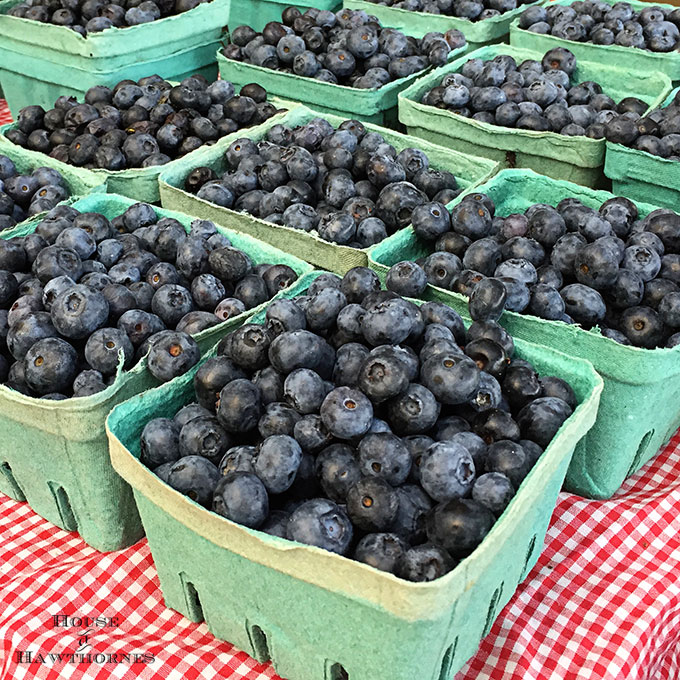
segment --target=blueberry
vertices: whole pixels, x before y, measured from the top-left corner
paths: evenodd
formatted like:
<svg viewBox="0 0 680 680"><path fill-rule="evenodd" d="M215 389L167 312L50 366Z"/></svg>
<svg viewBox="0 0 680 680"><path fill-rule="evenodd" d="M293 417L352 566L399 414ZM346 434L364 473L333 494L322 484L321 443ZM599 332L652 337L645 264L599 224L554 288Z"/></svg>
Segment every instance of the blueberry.
<svg viewBox="0 0 680 680"><path fill-rule="evenodd" d="M394 431L400 434L413 434L425 432L431 428L436 421L440 411L440 406L432 392L425 387L416 383L409 385L406 391L391 401L389 405L389 419Z"/></svg>
<svg viewBox="0 0 680 680"><path fill-rule="evenodd" d="M257 450L255 446L241 445L228 449L218 464L218 469L221 474L225 476L234 472L254 472L254 460Z"/></svg>
<svg viewBox="0 0 680 680"><path fill-rule="evenodd" d="M217 410L217 416L220 423L228 432L248 432L256 427L262 412L260 390L255 384L245 378L237 378L226 384L220 392Z"/></svg>
<svg viewBox="0 0 680 680"><path fill-rule="evenodd" d="M566 313L570 316L577 322L589 328L596 324L604 319L606 311L606 306L599 292L583 284L575 283L564 287L560 292L565 304Z"/></svg>
<svg viewBox="0 0 680 680"><path fill-rule="evenodd" d="M622 331L633 345L650 349L660 345L664 334L663 321L657 312L649 307L641 306L637 306L626 309L622 313L620 319L620 326Z"/></svg>
<svg viewBox="0 0 680 680"><path fill-rule="evenodd" d="M27 352L25 358L25 372L24 376L26 384L31 390L39 395L43 395L53 392L64 392L70 388L77 373L77 351L67 342L57 337L48 337L37 341Z"/></svg>
<svg viewBox="0 0 680 680"><path fill-rule="evenodd" d="M165 331L152 345L147 358L147 366L152 375L162 382L166 382L185 373L200 360L200 351L197 344L187 333L171 331Z"/></svg>
<svg viewBox="0 0 680 680"><path fill-rule="evenodd" d="M292 435L294 430L294 426L301 416L293 408L282 402L271 402L265 405L264 412L258 422L258 431L263 438L275 435Z"/></svg>
<svg viewBox="0 0 680 680"><path fill-rule="evenodd" d="M219 424L215 417L209 414L199 416L190 420L182 426L179 436L179 450L181 456L201 456L209 460L215 465L219 463L230 444L230 437Z"/></svg>
<svg viewBox="0 0 680 680"><path fill-rule="evenodd" d="M287 490L292 484L300 464L302 452L298 443L291 437L284 435L274 435L264 439L258 448L253 463L255 472L262 481L269 493L281 493Z"/></svg>
<svg viewBox="0 0 680 680"><path fill-rule="evenodd" d="M362 331L367 342L374 346L385 344L397 344L405 340L414 329L415 325L419 323L420 312L415 306L402 299L398 298L380 303L366 313L363 318L361 324Z"/></svg>
<svg viewBox="0 0 680 680"><path fill-rule="evenodd" d="M320 415L325 426L335 437L342 439L351 439L365 434L370 427L373 417L373 408L369 399L361 391L347 387L338 387L330 392L325 398L320 408Z"/></svg>
<svg viewBox="0 0 680 680"><path fill-rule="evenodd" d="M6 340L7 346L12 356L18 361L23 359L31 347L38 341L50 337L57 337L57 332L52 324L49 314L45 312L30 312L29 312L13 323L11 323L6 331Z"/></svg>
<svg viewBox="0 0 680 680"><path fill-rule="evenodd" d="M79 373L74 380L73 385L73 397L75 398L91 396L105 390L107 386L103 379L102 375L99 371L91 370L84 370Z"/></svg>
<svg viewBox="0 0 680 680"><path fill-rule="evenodd" d="M212 507L213 511L239 524L252 528L258 528L263 525L269 513L269 501L266 489L262 482L256 475L249 472L234 471L227 474L219 480L214 489L212 501Z"/></svg>
<svg viewBox="0 0 680 680"><path fill-rule="evenodd" d="M372 533L363 537L356 546L354 553L354 559L385 572L395 573L397 565L408 548L407 544L396 534L386 533Z"/></svg>
<svg viewBox="0 0 680 680"><path fill-rule="evenodd" d="M352 528L352 523L343 509L331 501L319 498L306 501L293 511L289 519L287 529L287 539L319 547L340 554L346 554L351 543L353 533Z"/></svg>
<svg viewBox="0 0 680 680"><path fill-rule="evenodd" d="M432 544L425 544L407 549L397 564L396 573L399 577L409 581L418 582L424 582L433 581L443 576L454 568L454 562L446 551Z"/></svg>
<svg viewBox="0 0 680 680"><path fill-rule="evenodd" d="M170 418L154 418L145 425L140 438L140 461L153 470L163 464L172 463L180 458L179 445L179 427Z"/></svg>
<svg viewBox="0 0 680 680"><path fill-rule="evenodd" d="M379 532L388 530L398 514L399 502L395 491L385 480L375 477L364 477L351 486L347 495L347 512L354 526L368 532Z"/></svg>
<svg viewBox="0 0 680 680"><path fill-rule="evenodd" d="M177 412L173 418L173 422L181 428L187 423L196 418L211 415L210 411L204 408L197 403L193 402L183 407Z"/></svg>
<svg viewBox="0 0 680 680"><path fill-rule="evenodd" d="M479 382L479 370L472 359L453 353L446 353L431 358L424 362L421 368L421 380L424 386L431 391L440 402L446 404L460 404L469 400L478 388Z"/></svg>
<svg viewBox="0 0 680 680"><path fill-rule="evenodd" d="M399 295L407 297L419 297L424 291L427 285L427 277L424 271L420 266L413 262L407 261L403 261L397 263L391 267L386 276L386 287Z"/></svg>
<svg viewBox="0 0 680 680"><path fill-rule="evenodd" d="M483 505L493 512L496 517L500 516L515 495L515 491L512 484L506 475L500 472L489 472L479 476L475 481L472 491L472 497L474 501Z"/></svg>
<svg viewBox="0 0 680 680"><path fill-rule="evenodd" d="M404 482L408 477L411 465L411 458L408 450L399 437L386 432L366 434L359 444L358 451L359 467L363 475L382 478L393 486L397 486Z"/></svg>
<svg viewBox="0 0 680 680"><path fill-rule="evenodd" d="M60 334L68 338L79 339L86 337L105 324L109 315L109 304L102 293L82 285L76 285L68 288L55 298L51 308L51 316L54 326Z"/></svg>
<svg viewBox="0 0 680 680"><path fill-rule="evenodd" d="M174 489L187 496L204 507L208 507L212 501L214 491L220 479L220 475L215 465L202 456L185 456L174 462L168 474L168 484Z"/></svg>
<svg viewBox="0 0 680 680"><path fill-rule="evenodd" d="M475 466L471 455L467 449L461 445L450 441L434 443L422 456L419 467L421 484L430 497L440 502L467 495L471 488L475 478Z"/></svg>
<svg viewBox="0 0 680 680"><path fill-rule="evenodd" d="M91 367L106 376L115 374L119 364L123 367L129 367L134 355L134 349L132 344L125 332L116 328L101 328L93 333L86 342L84 351L86 360Z"/></svg>
<svg viewBox="0 0 680 680"><path fill-rule="evenodd" d="M572 413L572 408L564 401L557 397L542 397L527 404L518 414L517 421L524 438L532 440L544 448L548 445L564 422Z"/></svg>
<svg viewBox="0 0 680 680"><path fill-rule="evenodd" d="M503 311L507 297L506 287L500 280L492 278L486 278L476 284L472 291L469 302L469 311L471 318L475 321L497 321L500 317Z"/></svg>

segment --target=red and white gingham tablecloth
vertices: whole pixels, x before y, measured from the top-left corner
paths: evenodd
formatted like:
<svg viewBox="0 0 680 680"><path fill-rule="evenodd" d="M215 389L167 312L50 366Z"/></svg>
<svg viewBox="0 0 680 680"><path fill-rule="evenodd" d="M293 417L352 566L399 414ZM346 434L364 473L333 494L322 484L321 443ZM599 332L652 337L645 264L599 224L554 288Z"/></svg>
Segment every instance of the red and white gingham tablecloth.
<svg viewBox="0 0 680 680"><path fill-rule="evenodd" d="M680 680L680 433L609 501L591 501L561 493L539 562L500 615L475 656L454 680ZM103 555L88 547L76 534L61 531L34 513L26 503L17 503L0 493L0 680L193 680L278 678L270 665L261 665L229 644L215 639L204 624L196 625L164 606L156 573L146 540L120 552ZM7 113L0 109L0 123L8 121Z"/></svg>

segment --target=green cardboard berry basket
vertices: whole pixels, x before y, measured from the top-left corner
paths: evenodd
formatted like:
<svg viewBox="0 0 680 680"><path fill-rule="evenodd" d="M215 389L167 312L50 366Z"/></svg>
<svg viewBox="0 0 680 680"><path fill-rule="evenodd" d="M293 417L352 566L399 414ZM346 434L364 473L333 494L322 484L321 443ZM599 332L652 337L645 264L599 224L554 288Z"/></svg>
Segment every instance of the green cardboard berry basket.
<svg viewBox="0 0 680 680"><path fill-rule="evenodd" d="M131 490L110 465L104 420L113 406L160 383L146 370L146 358L129 370L118 373L115 382L104 391L89 397L54 401L29 397L0 384L0 430L4 438L0 453L0 491L19 501L27 501L37 513L63 529L78 532L89 545L102 552L121 549L139 540L143 532ZM254 261L289 264L301 277L313 268L298 259L232 230L220 228L221 232L230 238L235 246L247 252ZM118 195L98 194L75 201L72 205L81 212L96 211L113 218L135 202ZM195 335L202 352L211 347L222 334L239 326L262 306ZM34 232L38 219L2 233L2 239ZM166 210L155 209L159 217L176 217L188 230L193 217ZM289 290L299 290L299 280Z"/></svg>
<svg viewBox="0 0 680 680"><path fill-rule="evenodd" d="M185 179L193 169L202 165L208 166L220 174L225 168L223 157L225 151L214 146L199 151L200 155L175 162L172 167L166 166L159 179L162 206L225 224L233 220L240 230L297 256L310 263L341 274L356 266L366 266L368 262L368 249L358 249L340 245L323 240L318 235L267 222L256 217L212 204L184 190ZM367 124L369 130L380 132L398 150L416 145L429 156L432 167L453 172L461 187L472 187L494 175L498 165L486 159L479 159L439 147L378 126ZM276 123L283 123L290 126L301 125L320 115L336 127L345 119L327 114L321 114L301 106L291 111L283 118L255 129L245 130L243 136L258 140L264 138L268 129Z"/></svg>
<svg viewBox="0 0 680 680"><path fill-rule="evenodd" d="M665 74L673 81L680 81L680 53L676 51L665 53L657 53L647 50L616 45L603 46L592 43L574 41L536 33L519 28L519 17L510 24L510 45L529 49L543 53L555 47L562 47L571 51L579 59L621 68L626 72L626 77ZM637 12L652 5L672 10L677 7L670 4L643 2L636 0L625 0ZM571 5L574 0L551 0L560 5ZM618 0L603 0L608 4L614 6Z"/></svg>
<svg viewBox="0 0 680 680"><path fill-rule="evenodd" d="M487 60L502 54L512 55L518 63L526 59L541 60L544 53L506 45L492 45L477 50L422 77L399 95L399 119L411 134L454 149L496 160L504 167L524 167L558 179L563 179L589 186L598 186L605 181L603 173L605 141L581 136L567 136L552 132L537 132L493 125L468 118L421 103L422 95L439 83L445 74L458 72L469 59L476 58ZM605 92L617 101L627 96L636 96L655 107L664 100L671 88L671 81L662 73L633 73L602 64L583 61L578 63L572 81L577 82L593 80L601 84Z"/></svg>
<svg viewBox="0 0 680 680"><path fill-rule="evenodd" d="M605 157L605 175L612 180L612 192L636 200L675 210L680 207L680 162L662 158L646 152L607 141ZM661 106L667 107L679 92L680 88L675 88Z"/></svg>
<svg viewBox="0 0 680 680"><path fill-rule="evenodd" d="M413 583L321 549L289 541L240 526L209 511L167 486L139 461L139 436L150 418L172 415L193 398L193 372L117 406L106 420L113 466L133 488L167 605L196 623L204 620L215 637L227 640L262 662L272 660L277 675L294 680L415 680L447 680L467 661L537 559L574 447L595 421L602 381L588 362L518 340L516 354L533 362L540 374L558 375L571 382L580 404L563 425L492 530L475 552L444 577L429 583ZM253 319L263 321L263 313Z"/></svg>
<svg viewBox="0 0 680 680"><path fill-rule="evenodd" d="M269 21L281 22L282 12L286 7L293 6L299 8L301 13L310 8L322 10L337 11L341 6L341 0L232 0L229 18L229 25L231 29L241 25L247 25L260 32Z"/></svg>
<svg viewBox="0 0 680 680"><path fill-rule="evenodd" d="M121 80L129 78L135 80L155 73L167 79L178 80L195 73L201 73L213 81L217 74L214 55L229 15L231 0L212 0L186 12L137 26L110 29L84 37L68 28L10 16L6 13L22 0L1 0L0 5L0 81L11 111L15 116L23 106L38 104L48 110L59 95L72 95L81 99L87 89L95 85L114 85Z"/></svg>
<svg viewBox="0 0 680 680"><path fill-rule="evenodd" d="M117 171L112 171L98 168L86 170L60 161L40 152L23 148L13 143L5 136L5 132L18 126L16 122L0 126L0 154L10 155L19 151L23 152L27 158L35 159L36 163L56 169L63 173L69 172L76 175L87 176L93 175L99 178L100 183L105 183L108 191L129 197L139 201L155 203L160 200L158 181L159 176L164 169L173 167L178 163L192 159L200 149L164 165L144 168L134 168ZM211 148L225 150L233 140L241 136L247 131L260 129L260 125L239 130L218 140ZM274 123L279 121L284 114L277 114L270 119Z"/></svg>
<svg viewBox="0 0 680 680"><path fill-rule="evenodd" d="M511 23L529 6L543 4L545 0L522 5L497 17L475 22L465 19L442 14L438 15L425 12L407 10L363 0L344 0L343 7L363 11L378 18L383 25L398 29L408 34L419 38L432 31L444 33L451 29L457 29L463 32L467 40L466 51L469 52L483 46L496 43L506 42Z"/></svg>
<svg viewBox="0 0 680 680"><path fill-rule="evenodd" d="M313 78L300 76L229 59L218 50L217 59L221 79L232 81L237 88L253 81L259 84L269 93L285 99L293 99L317 111L377 124L396 123L396 110L399 93L411 85L429 69L417 73L388 83L382 87L375 89L362 89L320 81ZM450 52L449 62L465 53L466 47L464 46Z"/></svg>
<svg viewBox="0 0 680 680"><path fill-rule="evenodd" d="M500 321L512 335L590 361L603 378L604 384L597 422L578 445L566 478L567 490L592 498L610 498L627 477L649 460L680 426L680 348L650 350L618 344L595 331L587 331L576 326L505 311ZM614 194L590 189L564 181L555 180L524 170L503 170L494 178L475 189L479 192L488 194L496 204L496 214L503 216L516 212L523 212L534 203L556 204L564 198L573 197L596 209ZM399 261L416 259L432 252L432 248L416 236L409 227L375 246L369 254L370 265L383 280L390 266ZM467 297L429 284L423 298L444 301L462 314L467 314ZM640 202L638 206L641 216L647 215L654 207ZM450 206L461 201L459 196Z"/></svg>

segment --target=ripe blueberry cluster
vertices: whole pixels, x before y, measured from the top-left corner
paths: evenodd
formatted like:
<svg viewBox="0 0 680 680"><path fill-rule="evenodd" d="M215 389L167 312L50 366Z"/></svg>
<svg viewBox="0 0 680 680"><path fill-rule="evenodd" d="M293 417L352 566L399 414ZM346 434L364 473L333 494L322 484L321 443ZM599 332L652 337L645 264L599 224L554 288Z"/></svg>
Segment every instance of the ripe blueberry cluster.
<svg viewBox="0 0 680 680"><path fill-rule="evenodd" d="M267 91L256 83L242 86L240 95L236 95L233 84L222 79L210 84L203 76L193 75L174 86L155 74L138 81L122 80L113 89L103 86L92 87L86 92L84 103L78 103L74 97L58 97L53 108L46 112L41 106L28 106L19 111L17 128L6 131L4 136L17 145L46 154L62 162L91 169L121 170L162 165L245 127L264 122L279 111L267 99Z"/></svg>
<svg viewBox="0 0 680 680"><path fill-rule="evenodd" d="M445 33L429 33L421 39L410 37L395 29L383 27L377 19L359 10L342 9L336 13L310 8L302 14L294 6L283 10L282 22L269 22L260 34L248 26L238 26L231 35L231 42L223 50L223 54L230 59L247 62L254 65L313 78L326 82L364 89L379 88L392 81L418 73L433 65L445 64L450 51L465 44L465 38L460 31L453 29Z"/></svg>
<svg viewBox="0 0 680 680"><path fill-rule="evenodd" d="M418 297L429 283L470 297L472 313L475 296L496 304L499 315L503 309L590 328L598 326L603 335L622 344L653 348L680 344L680 215L670 210L659 208L640 220L636 205L626 198L611 198L594 211L575 198L563 199L555 207L545 204L533 204L522 214L496 215L494 202L488 195L479 193L468 195L448 213L442 204L436 203L421 206L413 212L412 221L415 232L420 238L434 245L434 253L416 262L405 261L395 264L388 273L387 286L400 294Z"/></svg>
<svg viewBox="0 0 680 680"><path fill-rule="evenodd" d="M224 207L248 213L272 223L308 232L315 231L323 240L364 249L386 238L388 234L408 225L414 207L432 200L447 204L461 192L452 173L431 168L426 153L414 148L406 148L399 152L377 132L368 131L359 120L345 120L336 130L326 119L314 118L305 124L294 128L281 124L273 126L262 141L257 143L247 138L236 139L223 155L226 170L220 179L209 167L198 167L185 179L185 188L203 199Z"/></svg>
<svg viewBox="0 0 680 680"><path fill-rule="evenodd" d="M199 348L191 336L266 301L298 277L287 265L254 264L246 253L238 249L208 221L194 220L189 235L176 219L159 217L150 205L138 202L111 220L96 212L82 213L69 206L56 206L38 225L33 234L0 241L0 380L23 394L50 399L87 396L103 390L113 382L119 369L130 367L148 354L148 368L156 378L166 381L189 370L200 358Z"/></svg>
<svg viewBox="0 0 680 680"><path fill-rule="evenodd" d="M13 161L8 156L0 155L0 230L9 229L26 218L51 209L70 195L69 188L61 173L53 169L45 167L36 168L31 174L19 174Z"/></svg>
<svg viewBox="0 0 680 680"><path fill-rule="evenodd" d="M268 307L264 324L247 323L219 343L216 356L199 367L194 379L196 402L183 407L173 418L153 418L141 433L141 460L171 487L233 521L277 536L342 554L412 581L431 581L443 575L475 549L507 506L523 480L577 404L571 386L557 377L540 377L530 363L514 356L514 340L492 319L475 323L466 331L460 316L443 303L429 302L420 306L381 288L375 272L359 266L341 278L322 273L303 296L275 301Z"/></svg>
<svg viewBox="0 0 680 680"><path fill-rule="evenodd" d="M480 21L498 16L515 9L523 4L528 4L534 0L395 0L369 0L378 4L393 7L399 9L451 16L472 21Z"/></svg>
<svg viewBox="0 0 680 680"><path fill-rule="evenodd" d="M152 22L156 20L188 11L209 0L22 0L6 13L11 16L67 27L83 36L116 27L121 28Z"/></svg>
<svg viewBox="0 0 680 680"><path fill-rule="evenodd" d="M538 34L548 34L562 39L604 45L615 45L631 47L664 53L676 50L680 41L680 10L661 6L649 6L637 12L628 2L618 2L614 5L598 0L578 0L568 5L550 4L546 7L534 6L528 8L520 15L519 27Z"/></svg>
<svg viewBox="0 0 680 680"><path fill-rule="evenodd" d="M610 122L605 133L607 140L611 142L621 144L658 156L676 161L680 160L680 92L667 107L655 109L644 116L644 110L638 118L622 116L617 117Z"/></svg>
<svg viewBox="0 0 680 680"><path fill-rule="evenodd" d="M543 132L550 131L572 136L584 135L597 139L605 137L608 123L614 119L640 116L648 108L646 103L634 97L625 98L618 103L602 92L602 87L592 80L572 85L571 77L576 68L576 59L571 52L563 48L554 48L546 53L541 61L527 59L518 65L511 55L498 55L492 60L471 59L464 64L458 73L447 73L439 85L426 92L421 99L423 104L449 110L456 114L489 124Z"/></svg>

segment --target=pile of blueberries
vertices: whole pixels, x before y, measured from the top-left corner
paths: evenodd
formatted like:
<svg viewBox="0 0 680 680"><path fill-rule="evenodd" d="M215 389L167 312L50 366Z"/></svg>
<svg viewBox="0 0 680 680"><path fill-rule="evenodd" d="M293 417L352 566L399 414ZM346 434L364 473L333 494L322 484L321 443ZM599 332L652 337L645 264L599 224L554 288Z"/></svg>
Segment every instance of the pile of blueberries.
<svg viewBox="0 0 680 680"><path fill-rule="evenodd" d="M636 205L626 198L610 198L596 211L575 198L562 199L555 207L543 203L530 205L523 214L496 215L494 201L485 193L466 195L449 213L442 204L433 202L413 210L412 222L416 235L435 252L424 258L396 263L389 271L386 282L388 288L402 295L419 297L429 284L469 296L472 304L476 296L502 309L581 326L588 329L598 326L603 335L619 343L647 348L680 345L680 215L668 209L656 209L641 220Z"/></svg>
<svg viewBox="0 0 680 680"><path fill-rule="evenodd" d="M322 273L303 295L270 303L263 324L249 323L221 339L215 357L204 362L194 376L195 401L181 408L173 417L149 420L141 433L141 461L171 487L232 521L274 535L339 553L412 581L431 581L447 573L482 541L577 403L572 387L558 377L540 377L530 363L515 356L513 338L497 323L498 309L478 302L470 309L475 321L466 332L460 316L443 303L429 302L420 306L381 288L376 273L358 266L342 277Z"/></svg>
<svg viewBox="0 0 680 680"><path fill-rule="evenodd" d="M666 108L659 108L637 118L620 116L610 122L606 132L606 137L608 141L631 147L664 158L680 162L680 91Z"/></svg>
<svg viewBox="0 0 680 680"><path fill-rule="evenodd" d="M201 358L192 335L220 323L270 299L297 279L295 271L286 265L254 264L246 253L237 248L208 221L194 220L189 234L175 218L160 218L149 204L136 203L111 220L99 212L81 212L69 206L59 205L47 214L32 234L0 241L0 380L11 388L30 396L59 400L92 395L111 385L120 369L129 368L147 354L150 373L164 382L184 373Z"/></svg>
<svg viewBox="0 0 680 680"><path fill-rule="evenodd" d="M452 173L431 168L426 153L414 148L406 148L399 152L378 132L370 131L358 120L346 120L335 129L326 119L314 118L305 124L292 128L284 124L275 124L259 143L247 138L236 139L224 154L223 165L226 169L221 178L209 167L198 167L186 177L185 189L203 199L223 207L250 214L272 223L308 232L315 231L323 240L362 249L379 242L395 231L408 225L414 207L432 200L447 204L461 192Z"/></svg>
<svg viewBox="0 0 680 680"><path fill-rule="evenodd" d="M39 167L29 174L23 174L19 173L13 161L5 155L0 155L0 231L11 228L28 217L53 208L60 202L70 196L70 190L66 181L58 171L45 167Z"/></svg>
<svg viewBox="0 0 680 680"><path fill-rule="evenodd" d="M11 16L67 27L83 36L116 27L121 28L152 22L156 20L188 11L209 0L22 0L6 13Z"/></svg>
<svg viewBox="0 0 680 680"><path fill-rule="evenodd" d="M465 45L465 36L455 28L444 33L431 32L418 39L391 28L383 28L379 20L360 10L343 9L335 13L328 10L308 9L302 15L296 7L287 7L282 14L282 22L269 22L260 34L248 26L238 26L231 34L231 42L221 50L227 58L279 71L313 78L330 83L365 89L377 89L392 81L407 77L424 70L433 65L443 65L447 60L450 51Z"/></svg>
<svg viewBox="0 0 680 680"><path fill-rule="evenodd" d="M162 165L246 127L262 123L280 111L267 100L267 90L256 84L245 84L237 96L232 82L221 80L210 83L202 76L194 75L173 86L156 74L137 81L123 80L114 87L96 86L86 91L84 103L80 103L73 97L60 96L56 101L54 108L46 111L40 106L29 106L20 110L16 127L3 133L12 142L23 147L44 153L62 162L91 169L121 170Z"/></svg>
<svg viewBox="0 0 680 680"><path fill-rule="evenodd" d="M422 103L482 122L500 126L543 132L550 131L572 136L586 136L596 139L605 138L610 122L620 118L634 121L646 111L649 105L634 97L623 98L618 104L602 91L602 86L591 80L572 85L571 78L577 66L575 55L563 48L554 48L547 52L541 61L527 59L518 65L511 55L498 55L493 60L470 59L461 67L460 72L445 74L439 85L427 91L422 97Z"/></svg>
<svg viewBox="0 0 680 680"><path fill-rule="evenodd" d="M532 2L532 0L396 0L369 0L374 3L404 10L451 16L472 21L480 21L496 17L513 10L522 5Z"/></svg>
<svg viewBox="0 0 680 680"><path fill-rule="evenodd" d="M549 4L545 6L532 6L523 11L519 20L519 27L538 34L548 34L562 39L580 42L589 42L601 45L615 45L638 48L655 52L666 53L677 49L680 42L680 9L674 9L667 6L648 6L637 12L628 2L618 2L613 5L600 0L577 0L568 5Z"/></svg>

